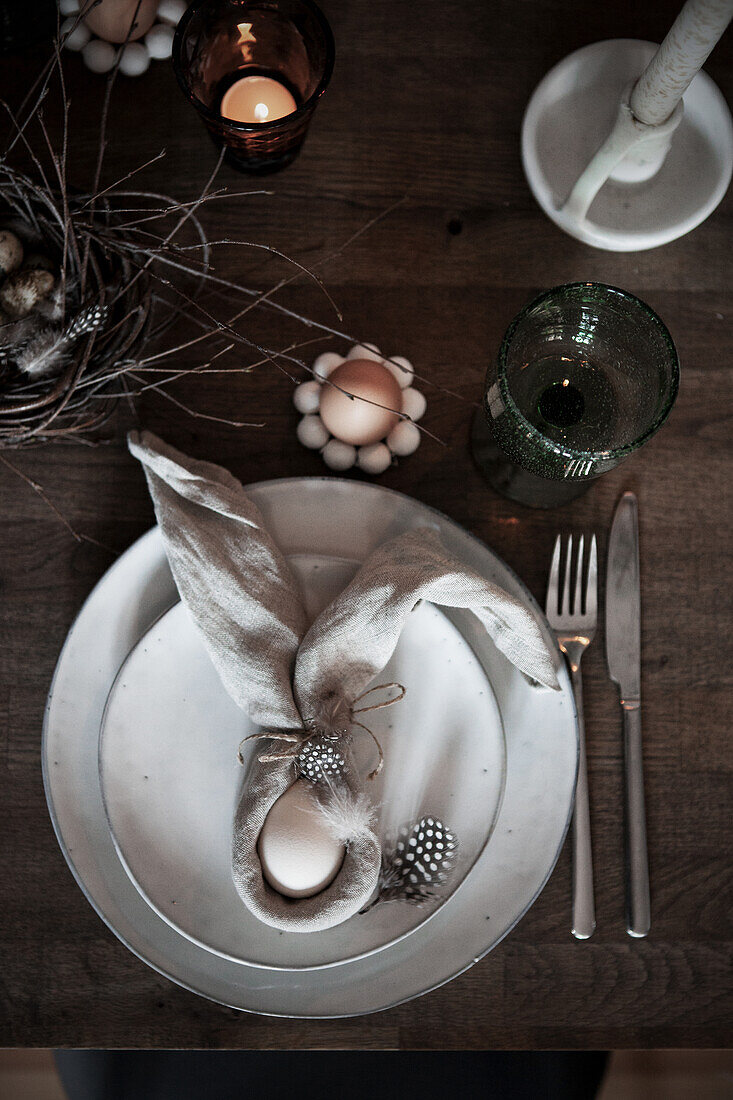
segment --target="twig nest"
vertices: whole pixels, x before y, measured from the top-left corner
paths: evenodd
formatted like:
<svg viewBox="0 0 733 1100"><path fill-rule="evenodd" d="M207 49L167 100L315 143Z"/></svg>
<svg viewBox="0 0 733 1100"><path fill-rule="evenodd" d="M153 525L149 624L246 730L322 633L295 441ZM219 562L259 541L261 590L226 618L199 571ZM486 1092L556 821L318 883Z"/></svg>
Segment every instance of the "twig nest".
<svg viewBox="0 0 733 1100"><path fill-rule="evenodd" d="M355 466L371 475L382 474L396 457L406 457L419 447L421 435L416 423L425 413L427 404L424 396L412 386L415 370L405 357L385 358L374 344L358 344L351 348L345 357L333 352L322 353L313 364L314 379L303 383L296 388L293 397L294 406L303 415L297 429L298 440L306 447L320 451L326 465L334 471L343 472Z"/></svg>
<svg viewBox="0 0 733 1100"><path fill-rule="evenodd" d="M51 272L40 269L24 269L10 276L0 288L0 305L12 318L22 318L29 314L40 300L48 295L53 288L55 281Z"/></svg>
<svg viewBox="0 0 733 1100"><path fill-rule="evenodd" d="M0 230L0 278L4 278L20 267L23 261L24 252L22 242L15 234L8 230Z"/></svg>

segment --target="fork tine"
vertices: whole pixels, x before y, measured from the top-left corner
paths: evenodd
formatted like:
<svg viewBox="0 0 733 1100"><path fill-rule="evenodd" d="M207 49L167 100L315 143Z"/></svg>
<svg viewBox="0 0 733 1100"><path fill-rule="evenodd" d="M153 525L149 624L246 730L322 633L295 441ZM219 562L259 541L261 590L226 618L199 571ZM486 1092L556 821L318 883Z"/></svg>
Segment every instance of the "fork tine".
<svg viewBox="0 0 733 1100"><path fill-rule="evenodd" d="M546 613L549 619L552 615L557 615L558 609L559 573L561 546L561 537L559 533L555 540L548 582L546 600Z"/></svg>
<svg viewBox="0 0 733 1100"><path fill-rule="evenodd" d="M567 541L567 547L562 598L560 606L560 616L566 616L570 614L570 588L573 536L569 535Z"/></svg>
<svg viewBox="0 0 733 1100"><path fill-rule="evenodd" d="M576 569L576 580L574 596L573 615L577 616L581 614L582 600L583 576L584 540L584 536L581 534L578 545Z"/></svg>
<svg viewBox="0 0 733 1100"><path fill-rule="evenodd" d="M598 573L597 556L597 545L595 533L592 537L590 548L587 584L586 589L586 615L593 618L594 621L597 616L597 577Z"/></svg>

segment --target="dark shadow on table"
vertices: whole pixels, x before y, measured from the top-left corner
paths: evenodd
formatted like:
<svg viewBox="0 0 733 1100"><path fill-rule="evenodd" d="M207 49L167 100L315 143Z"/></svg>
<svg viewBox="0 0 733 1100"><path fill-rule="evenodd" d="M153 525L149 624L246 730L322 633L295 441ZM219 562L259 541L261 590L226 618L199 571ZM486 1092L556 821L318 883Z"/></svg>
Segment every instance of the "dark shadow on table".
<svg viewBox="0 0 733 1100"><path fill-rule="evenodd" d="M238 1100L245 1097L255 1100L320 1100L332 1096L342 1100L380 1100L391 1096L412 1100L446 1100L453 1097L469 1100L593 1100L599 1088L608 1060L606 1052L468 1052L462 1053L404 1052L119 1051L56 1050L56 1063L69 1100Z"/></svg>

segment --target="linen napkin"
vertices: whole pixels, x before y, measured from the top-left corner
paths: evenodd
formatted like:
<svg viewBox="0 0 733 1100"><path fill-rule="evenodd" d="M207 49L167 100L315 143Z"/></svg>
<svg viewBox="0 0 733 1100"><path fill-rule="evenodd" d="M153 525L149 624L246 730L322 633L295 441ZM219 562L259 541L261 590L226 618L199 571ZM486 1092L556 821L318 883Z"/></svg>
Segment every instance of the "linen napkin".
<svg viewBox="0 0 733 1100"><path fill-rule="evenodd" d="M447 607L469 609L479 618L499 650L539 688L558 688L553 658L531 613L510 595L447 555L434 530L406 532L377 548L342 593L308 626L298 585L284 557L268 533L261 515L238 481L222 467L188 458L147 431L128 436L129 451L142 462L171 569L180 593L202 632L203 640L226 690L255 723L274 733L263 754L253 760L235 816L232 856L232 877L245 905L263 921L281 929L304 932L332 927L360 910L370 897L378 880L381 852L360 778L349 752L354 703L389 660L408 614L422 598ZM256 841L271 805L304 773L298 750L325 738L335 738L344 763L339 775L315 786L325 813L347 848L342 868L330 886L313 898L285 899L264 881ZM295 743L295 748L284 750L277 731L284 731Z"/></svg>

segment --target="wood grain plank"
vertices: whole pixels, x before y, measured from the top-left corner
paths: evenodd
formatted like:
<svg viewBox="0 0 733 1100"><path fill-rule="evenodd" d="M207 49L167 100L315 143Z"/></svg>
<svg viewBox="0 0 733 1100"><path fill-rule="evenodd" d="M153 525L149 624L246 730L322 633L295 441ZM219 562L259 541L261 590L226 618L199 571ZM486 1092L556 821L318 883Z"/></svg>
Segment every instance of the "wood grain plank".
<svg viewBox="0 0 733 1100"><path fill-rule="evenodd" d="M303 1022L257 1018L212 1005L169 983L132 956L93 913L65 865L47 815L40 770L40 735L45 696L64 637L84 599L114 558L153 523L142 472L123 447L131 415L121 409L104 448L48 447L15 456L21 470L41 483L75 528L112 549L74 542L40 499L6 469L0 471L0 631L4 642L0 678L0 793L4 815L0 854L0 1043L23 1046L437 1049L723 1046L730 1042L733 885L730 862L733 523L732 478L732 196L694 233L659 250L625 255L593 251L563 235L541 214L524 183L517 140L526 98L549 67L571 50L594 40L624 36L659 40L678 11L672 0L587 7L578 0L504 0L481 4L366 5L323 2L336 30L339 62L300 159L286 173L254 182L225 169L220 181L231 190L271 191L226 199L204 215L209 233L270 244L319 269L344 315L340 323L318 289L301 278L278 295L287 308L413 359L428 396L427 437L416 455L392 467L379 482L445 511L496 549L541 601L556 530L598 531L602 557L614 504L623 488L639 494L643 604L643 699L653 918L650 939L632 944L623 931L622 746L617 697L606 676L602 629L584 662L599 931L587 945L573 942L569 930L570 855L564 851L545 891L511 935L471 971L419 1001L364 1019ZM681 393L668 425L649 445L560 512L531 511L492 494L471 462L468 433L488 365L514 313L540 288L580 278L607 281L640 294L669 324L684 363ZM138 419L186 451L229 466L244 481L324 473L320 458L297 445L291 379L269 364L239 376L203 375L175 385L174 396L211 417L232 415L265 424L241 431L186 415L153 393L138 401ZM110 182L166 147L166 155L139 182L183 198L195 195L211 172L214 152L164 64L155 63L141 80L122 82L113 101L105 179ZM99 82L70 56L66 72L73 105L72 171L80 186L92 175ZM292 270L258 251L226 247L217 258L219 273L259 290ZM276 350L314 333L270 310L248 315L244 334ZM17 99L42 55L3 59L0 93ZM733 93L733 38L726 36L706 66L729 99ZM332 259L348 238L400 199L396 208ZM45 105L50 129L59 126L58 99ZM229 363L250 364L255 356L239 348ZM192 351L177 356L177 366L196 366ZM322 345L302 355L306 366Z"/></svg>

